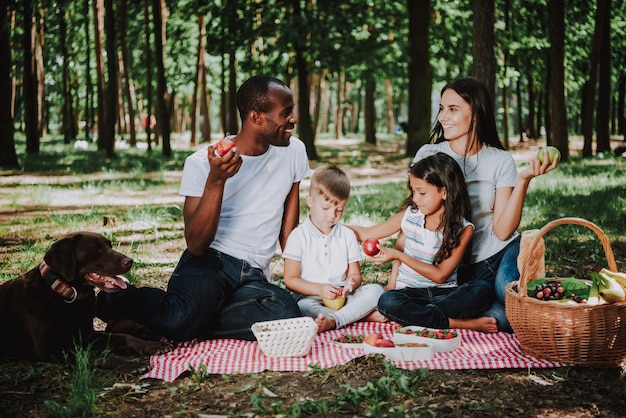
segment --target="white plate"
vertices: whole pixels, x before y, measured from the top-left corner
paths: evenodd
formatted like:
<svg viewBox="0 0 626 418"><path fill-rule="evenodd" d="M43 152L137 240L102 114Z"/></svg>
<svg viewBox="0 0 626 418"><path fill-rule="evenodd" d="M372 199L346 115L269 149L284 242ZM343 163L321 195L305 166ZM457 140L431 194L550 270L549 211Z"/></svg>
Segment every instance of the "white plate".
<svg viewBox="0 0 626 418"><path fill-rule="evenodd" d="M426 343L433 346L434 352L448 352L456 350L461 345L461 337L459 333L455 338L448 339L437 339L418 336L415 334L407 334L398 331L408 330L415 331L426 329L430 331L438 331L435 329L417 326L406 326L395 331L393 337L394 344L400 344L413 342L422 343Z"/></svg>
<svg viewBox="0 0 626 418"><path fill-rule="evenodd" d="M337 345L345 349L363 349L363 347L364 343L342 343L338 341L334 340L332 340L332 343Z"/></svg>
<svg viewBox="0 0 626 418"><path fill-rule="evenodd" d="M396 345L395 347L376 347L364 342L363 347L365 354L381 354L391 361L409 361L426 360L431 359L434 355L434 350L432 345L428 345L423 347L404 347Z"/></svg>

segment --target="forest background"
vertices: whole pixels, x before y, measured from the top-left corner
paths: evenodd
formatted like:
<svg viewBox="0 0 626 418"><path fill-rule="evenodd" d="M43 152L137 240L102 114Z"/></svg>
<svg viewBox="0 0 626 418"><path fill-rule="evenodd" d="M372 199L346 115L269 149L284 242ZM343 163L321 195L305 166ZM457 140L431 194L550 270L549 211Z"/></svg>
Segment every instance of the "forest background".
<svg viewBox="0 0 626 418"><path fill-rule="evenodd" d="M569 157L569 136L584 136L583 158L610 150L610 134L623 135L626 76L626 5L620 1L546 0L403 0L248 0L244 1L148 0L133 2L126 0L26 0L0 1L0 97L11 99L0 101L0 167L20 169L27 155L39 154L41 139L51 133L62 134L64 143L92 147L109 159L116 157L116 145L143 146L149 151L159 146L163 157L171 157L171 139L183 138L190 146L237 131L239 120L233 97L238 85L252 74L264 73L284 79L294 91L299 119L297 135L305 142L310 160L317 160L316 139L322 135L338 138L358 132L368 143L377 144L377 134L406 131L406 156L411 156L426 141L437 110L440 87L457 77L474 76L484 81L493 93L502 140L508 149L510 136L519 136L520 141L545 135L547 142L558 147L566 161ZM16 149L15 132L26 135L25 150Z"/></svg>

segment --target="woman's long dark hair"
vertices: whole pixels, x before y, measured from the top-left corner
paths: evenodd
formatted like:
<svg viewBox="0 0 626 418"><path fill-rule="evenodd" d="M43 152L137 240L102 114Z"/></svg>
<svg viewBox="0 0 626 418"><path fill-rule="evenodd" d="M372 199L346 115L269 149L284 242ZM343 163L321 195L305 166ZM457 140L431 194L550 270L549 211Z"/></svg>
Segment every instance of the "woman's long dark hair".
<svg viewBox="0 0 626 418"><path fill-rule="evenodd" d="M446 199L444 203L444 214L442 224L439 225L439 231L443 230L442 244L435 256L432 263L436 265L450 256L452 250L460 244L460 239L464 229L465 220L471 220L471 204L464 176L457 162L449 155L440 152L411 164L409 175L422 180L439 188L446 188ZM409 183L409 195L404 205L405 208L410 207L415 211L419 210L413 200L413 193Z"/></svg>
<svg viewBox="0 0 626 418"><path fill-rule="evenodd" d="M484 144L495 147L500 149L504 149L498 135L492 101L492 99L486 87L480 80L473 78L462 78L447 84L441 91L441 96L447 89L452 89L471 106L472 112L472 119L469 126L468 133L468 139L466 147L466 154L478 140ZM430 139L431 143L437 143L445 141L442 124L437 120L430 134Z"/></svg>

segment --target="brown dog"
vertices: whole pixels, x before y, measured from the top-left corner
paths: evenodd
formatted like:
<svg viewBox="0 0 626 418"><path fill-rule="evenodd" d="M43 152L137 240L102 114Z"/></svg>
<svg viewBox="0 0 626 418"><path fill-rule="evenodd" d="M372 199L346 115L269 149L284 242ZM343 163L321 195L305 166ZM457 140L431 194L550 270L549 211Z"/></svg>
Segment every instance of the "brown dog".
<svg viewBox="0 0 626 418"><path fill-rule="evenodd" d="M110 292L126 288L126 279L119 276L128 272L133 263L132 259L112 249L111 242L102 235L89 232L77 232L66 236L53 244L39 265L21 276L0 285L0 356L24 358L34 360L62 360L64 352L70 352L76 344L94 342L97 348L104 348L107 343L113 351L125 350L144 355L162 353L170 348L169 344L156 341L145 341L126 334L112 334L95 331L93 325L95 310L95 288Z"/></svg>

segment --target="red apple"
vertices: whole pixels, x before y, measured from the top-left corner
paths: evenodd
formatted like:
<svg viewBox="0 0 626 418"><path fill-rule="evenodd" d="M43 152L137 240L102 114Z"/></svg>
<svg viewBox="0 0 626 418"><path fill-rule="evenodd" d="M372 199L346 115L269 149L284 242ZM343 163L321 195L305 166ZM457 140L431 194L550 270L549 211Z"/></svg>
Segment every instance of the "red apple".
<svg viewBox="0 0 626 418"><path fill-rule="evenodd" d="M364 342L370 345L375 346L376 346L376 342L381 339L382 339L382 336L380 334L376 333L372 333L370 334L369 334L365 337Z"/></svg>
<svg viewBox="0 0 626 418"><path fill-rule="evenodd" d="M559 162L561 158L561 154L560 151L555 147L551 146L547 146L542 148L538 151L537 158L542 164L544 161L544 154L547 150L548 155L548 159L549 163L553 163L555 156L558 156Z"/></svg>
<svg viewBox="0 0 626 418"><path fill-rule="evenodd" d="M379 243L379 239L369 238L363 242L362 247L365 254L372 257L378 254L380 251L378 247Z"/></svg>
<svg viewBox="0 0 626 418"><path fill-rule="evenodd" d="M235 146L235 143L230 139L228 138L224 138L218 142L215 147L215 154L218 158L223 156Z"/></svg>

